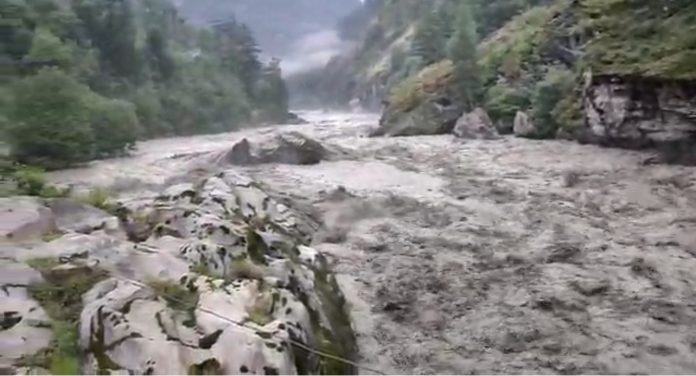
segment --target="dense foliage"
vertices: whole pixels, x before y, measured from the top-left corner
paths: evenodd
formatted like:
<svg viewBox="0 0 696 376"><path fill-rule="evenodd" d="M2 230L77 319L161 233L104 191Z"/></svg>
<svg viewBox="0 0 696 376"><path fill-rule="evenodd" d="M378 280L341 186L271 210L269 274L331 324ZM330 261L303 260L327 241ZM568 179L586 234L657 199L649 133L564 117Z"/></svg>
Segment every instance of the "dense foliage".
<svg viewBox="0 0 696 376"><path fill-rule="evenodd" d="M121 154L139 138L217 132L233 130L248 122L282 120L287 114L288 95L276 61L266 66L258 59L259 50L248 28L232 19L209 28L193 28L180 18L175 7L166 0L0 0L0 133L10 144L13 157L21 162L57 168L92 159Z"/></svg>

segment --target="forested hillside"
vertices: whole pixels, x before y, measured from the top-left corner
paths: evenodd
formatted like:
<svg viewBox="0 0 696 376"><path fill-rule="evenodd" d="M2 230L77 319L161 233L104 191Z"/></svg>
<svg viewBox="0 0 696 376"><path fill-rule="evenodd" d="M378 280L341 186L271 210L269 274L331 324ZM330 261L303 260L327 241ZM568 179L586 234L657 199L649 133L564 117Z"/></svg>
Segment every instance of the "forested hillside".
<svg viewBox="0 0 696 376"><path fill-rule="evenodd" d="M20 162L56 168L95 158L121 154L140 138L230 131L252 121L283 120L287 115L287 92L276 60L264 65L258 58L259 49L249 29L233 19L218 23L214 29L196 28L184 22L174 6L167 0L0 0L0 62L2 69L0 88L0 131L10 144L13 157Z"/></svg>
<svg viewBox="0 0 696 376"><path fill-rule="evenodd" d="M623 91L642 90L643 96L684 98L683 94L665 93L662 86L678 80L680 90L687 90L696 73L696 4L690 1L614 0L440 0L429 2L414 0L372 0L343 22L344 34L357 40L358 48L335 58L323 70L302 76L292 85L304 93L318 93L315 97L334 105L361 104L364 108L378 109L401 98L414 98L412 81L429 65L445 60L453 61L453 95L462 112L483 106L501 132L511 132L518 111L528 112L536 127L527 136L540 138L573 136L589 115L582 105L588 86L604 79L621 80L626 86ZM659 103L642 102L633 107L660 107Z"/></svg>

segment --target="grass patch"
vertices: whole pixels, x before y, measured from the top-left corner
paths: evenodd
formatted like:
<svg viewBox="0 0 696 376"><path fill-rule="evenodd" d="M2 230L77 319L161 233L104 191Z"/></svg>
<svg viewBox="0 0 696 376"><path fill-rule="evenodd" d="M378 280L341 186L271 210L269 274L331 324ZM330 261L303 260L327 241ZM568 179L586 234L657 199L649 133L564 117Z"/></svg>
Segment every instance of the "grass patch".
<svg viewBox="0 0 696 376"><path fill-rule="evenodd" d="M258 297L254 303L254 305L247 310L248 315L247 320L252 322L260 326L264 326L271 322L272 318L270 313L272 308L273 303L272 296L266 292L262 292Z"/></svg>
<svg viewBox="0 0 696 376"><path fill-rule="evenodd" d="M90 190L86 195L81 196L77 198L79 201L84 203L95 207L110 213L115 213L117 208L111 201L112 195L110 191L104 188L100 187L95 187Z"/></svg>
<svg viewBox="0 0 696 376"><path fill-rule="evenodd" d="M315 292L319 298L330 325L328 328L322 325L320 314L311 308L306 294L299 294L298 298L308 310L312 327L311 329L317 344L318 349L326 353L353 360L357 351L356 339L351 326L350 317L347 312L347 303L341 293L335 278L329 274L327 262L322 256L319 260L319 267L312 267L315 277ZM339 375L344 374L356 374L356 369L352 366L333 359L322 357L319 361L319 374ZM314 373L313 366L306 361L312 357L307 351L294 345L293 350L296 366L299 374Z"/></svg>
<svg viewBox="0 0 696 376"><path fill-rule="evenodd" d="M17 195L33 196L45 198L52 198L67 197L70 193L70 189L66 188L62 189L48 183L43 169L36 167L27 166L0 161L0 172L3 176L0 179L0 197L7 197Z"/></svg>
<svg viewBox="0 0 696 376"><path fill-rule="evenodd" d="M250 226L247 231L246 237L247 245L247 252L252 261L256 263L263 264L267 264L265 257L265 255L268 251L268 247L263 238Z"/></svg>
<svg viewBox="0 0 696 376"><path fill-rule="evenodd" d="M192 289L188 289L172 281L158 280L150 280L147 284L155 293L155 294L164 299L169 307L175 310L188 310L196 307L199 297L198 293Z"/></svg>
<svg viewBox="0 0 696 376"><path fill-rule="evenodd" d="M48 369L55 375L76 374L80 372L79 364L80 352L78 341L78 328L79 320L82 309L82 295L88 291L98 282L108 277L108 273L101 269L78 266L67 269L58 268L61 264L55 258L43 258L31 260L27 263L42 274L44 282L30 286L28 290L32 297L37 300L52 320L51 327L54 336L51 347L27 359L27 366L38 366Z"/></svg>
<svg viewBox="0 0 696 376"><path fill-rule="evenodd" d="M199 294L194 285L190 284L187 288L172 281L158 280L153 280L147 281L147 285L154 291L154 293L165 301L168 307L177 312L181 312L185 314L183 324L188 327L194 327L196 322L195 311L198 304Z"/></svg>
<svg viewBox="0 0 696 376"><path fill-rule="evenodd" d="M196 264L189 266L189 272L213 278L218 278L218 276L214 275L205 264L201 263L196 263Z"/></svg>
<svg viewBox="0 0 696 376"><path fill-rule="evenodd" d="M329 275L328 266L323 258L321 258L319 267L314 269L315 275L315 288L328 317L331 328L326 328L321 325L319 320L312 320L315 334L320 349L325 352L352 359L357 351L356 339L351 326L350 317L347 311L347 304L334 277ZM353 374L357 371L350 365L332 359L322 358L321 363L321 374Z"/></svg>
<svg viewBox="0 0 696 376"><path fill-rule="evenodd" d="M53 231L47 233L42 235L42 240L45 242L50 242L59 238L63 236L63 234L59 232Z"/></svg>
<svg viewBox="0 0 696 376"><path fill-rule="evenodd" d="M228 278L235 279L239 278L246 279L251 279L256 280L263 281L264 273L264 269L245 258L243 259L239 259L233 260L230 266L230 272Z"/></svg>

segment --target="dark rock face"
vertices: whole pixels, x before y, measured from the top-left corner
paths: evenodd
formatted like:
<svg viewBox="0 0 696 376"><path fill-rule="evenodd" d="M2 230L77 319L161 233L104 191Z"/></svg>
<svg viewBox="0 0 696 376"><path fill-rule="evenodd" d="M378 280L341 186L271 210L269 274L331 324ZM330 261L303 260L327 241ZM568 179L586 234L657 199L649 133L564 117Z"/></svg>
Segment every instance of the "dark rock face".
<svg viewBox="0 0 696 376"><path fill-rule="evenodd" d="M680 81L664 81L652 79L629 77L625 78L601 76L592 78L585 91L584 106L587 129L585 141L606 145L636 149L655 148L663 152L667 162L696 163L696 153L692 151L696 141L696 82Z"/></svg>
<svg viewBox="0 0 696 376"><path fill-rule="evenodd" d="M275 163L305 165L317 164L327 157L328 153L326 149L317 141L297 132L288 132L271 137L249 141L248 139L244 139L234 145L225 158L227 162L239 165L249 165L271 163Z"/></svg>

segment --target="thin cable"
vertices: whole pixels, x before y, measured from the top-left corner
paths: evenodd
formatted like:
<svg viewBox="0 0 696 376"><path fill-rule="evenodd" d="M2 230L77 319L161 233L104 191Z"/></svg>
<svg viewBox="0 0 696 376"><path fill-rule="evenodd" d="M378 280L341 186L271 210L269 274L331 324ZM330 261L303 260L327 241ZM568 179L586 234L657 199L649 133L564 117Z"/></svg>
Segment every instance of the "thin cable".
<svg viewBox="0 0 696 376"><path fill-rule="evenodd" d="M316 355L356 367L356 369L360 369L381 375L387 375L387 373L376 369L360 365L355 362L345 358L315 349L301 342L293 340L292 338L282 338L277 336L272 333L264 332L255 328L252 328L228 317L222 315L216 312L203 307L196 307L197 310L209 314L229 323L239 327L264 333L279 340L286 341L297 347L301 348ZM119 279L137 286L150 289L150 286L138 281L122 277L117 277ZM185 305L189 304L174 296L162 293L159 295L176 302Z"/></svg>

